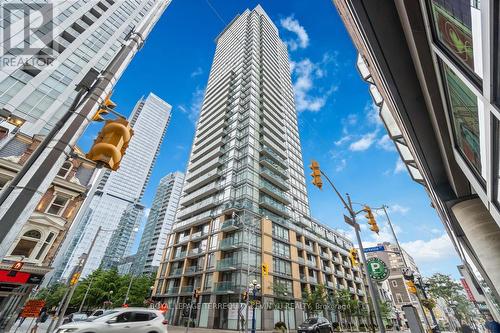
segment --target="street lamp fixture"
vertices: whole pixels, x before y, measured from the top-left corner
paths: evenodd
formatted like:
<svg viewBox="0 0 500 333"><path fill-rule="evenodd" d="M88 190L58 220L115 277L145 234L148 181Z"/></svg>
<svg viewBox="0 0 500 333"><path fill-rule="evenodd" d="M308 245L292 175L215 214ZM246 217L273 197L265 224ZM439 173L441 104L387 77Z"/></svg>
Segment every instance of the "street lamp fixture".
<svg viewBox="0 0 500 333"><path fill-rule="evenodd" d="M259 282L258 281L254 279L249 285L249 290L252 291L253 296L252 313L252 333L255 333L256 329L256 320L255 315L256 301L257 291L258 293L261 289L261 285L257 283Z"/></svg>

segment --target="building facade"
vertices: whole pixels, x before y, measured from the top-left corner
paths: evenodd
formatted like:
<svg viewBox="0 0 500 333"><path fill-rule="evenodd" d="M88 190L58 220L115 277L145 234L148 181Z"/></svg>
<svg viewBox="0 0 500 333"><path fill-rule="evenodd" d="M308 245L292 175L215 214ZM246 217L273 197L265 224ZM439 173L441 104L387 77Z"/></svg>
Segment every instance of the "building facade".
<svg viewBox="0 0 500 333"><path fill-rule="evenodd" d="M13 244L9 248L6 256L0 260L0 312L0 331L9 326L17 317L17 312L34 287L39 286L45 276L53 268L53 260L61 243L65 238L70 227L85 198L94 176L95 163L86 159L81 151L75 148L72 155L68 157L49 188L45 193ZM0 182L2 190L14 178L43 138L39 136L32 137L19 133L9 140L5 137L0 140ZM7 275L12 265L19 261L24 262L21 270L14 276Z"/></svg>
<svg viewBox="0 0 500 333"><path fill-rule="evenodd" d="M162 253L166 246L168 236L175 221L175 217L178 207L184 181L184 174L181 172L174 172L167 175L161 179L156 191L137 253L135 256L136 260L134 268L136 274L155 274L160 264Z"/></svg>
<svg viewBox="0 0 500 333"><path fill-rule="evenodd" d="M69 108L77 94L75 87L91 68L101 72L113 60L133 28L164 11L172 0L122 1L107 0L99 1L81 0L83 1L50 1L42 2L23 1L2 4L3 20L0 21L0 29L5 32L0 56L2 64L0 71L0 106L2 116L14 116L22 121L21 131L27 135L46 134ZM33 21L28 32L22 18L18 16L22 13L42 17L43 23ZM124 65L114 76L118 79L126 68Z"/></svg>
<svg viewBox="0 0 500 333"><path fill-rule="evenodd" d="M101 229L94 247L89 255L87 263L82 272L83 277L101 266L111 267L117 264L122 257L126 256L135 235L138 222L142 216L143 207L140 203L152 169L156 160L161 144L170 120L171 106L155 95L150 93L147 98L142 98L136 105L129 118L134 134L132 138L118 170L114 172L107 170L103 171L100 181L96 183L96 190L90 200L87 210L83 213L75 232L68 240L68 244L59 255L58 270L54 273L62 275L54 276L52 280L67 279L82 253L88 253L91 244L100 226ZM112 242L117 248L107 248ZM116 258L111 255L120 256Z"/></svg>
<svg viewBox="0 0 500 333"><path fill-rule="evenodd" d="M269 305L278 296L297 306L284 313L292 328L303 320L304 313L301 308L302 292L313 290L321 283L332 292L336 289L347 289L354 299L366 300L361 271L351 266L347 255L352 243L343 236L311 219L306 189L288 55L286 47L279 37L277 29L261 6L237 16L216 39L217 45L192 148L179 209L158 272L153 295L155 301L169 304L169 322L179 325L188 320L187 311L176 305L190 303L194 288L201 290L200 307L192 313L197 326L222 329L236 329L241 325L238 310L242 293L255 278L262 287L256 296L262 304ZM271 330L276 322L283 319L281 312L265 306L256 310L256 324L258 330ZM283 286L287 294L278 294L274 286ZM263 263L269 268L268 274L260 274ZM241 312L246 319L246 310Z"/></svg>
<svg viewBox="0 0 500 333"><path fill-rule="evenodd" d="M484 292L491 300L490 304L498 304L500 280L500 257L491 253L500 253L500 244L497 240L500 235L499 172L499 140L500 134L498 44L499 28L499 14L496 2L459 0L455 1L436 0L371 2L362 0L349 1L333 0L359 53L357 65L361 76L369 85L371 94L389 134L414 180L424 186L435 209L467 270L475 276ZM498 320L497 308L490 308Z"/></svg>
<svg viewBox="0 0 500 333"><path fill-rule="evenodd" d="M383 261L387 266L389 270L389 276L387 280L381 283L377 283L379 286L379 293L382 299L390 300L393 308L395 322L393 323L401 328L408 328L407 322L402 307L404 305L413 305L416 309L423 324L426 325L425 315L416 296L408 291L402 271L405 268L410 268L411 271L418 275L419 270L413 258L403 249L404 260L399 253L399 249L397 245L389 242L385 242L377 245L383 246L384 251L366 253L367 259L372 258L377 258ZM390 295L385 294L387 291Z"/></svg>

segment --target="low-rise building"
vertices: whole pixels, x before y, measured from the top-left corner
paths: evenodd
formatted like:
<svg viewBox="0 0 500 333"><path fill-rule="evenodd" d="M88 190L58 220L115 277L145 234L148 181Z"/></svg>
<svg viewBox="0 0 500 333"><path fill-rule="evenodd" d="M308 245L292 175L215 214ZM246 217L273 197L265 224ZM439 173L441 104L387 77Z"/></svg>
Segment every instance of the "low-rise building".
<svg viewBox="0 0 500 333"><path fill-rule="evenodd" d="M0 261L0 329L6 326L32 290L40 284L46 274L52 269L51 265L56 254L86 196L87 190L93 179L94 171L96 166L94 162L87 160L79 149L75 148L64 164L48 189L23 227L17 238L8 251L8 255ZM3 190L21 169L43 138L38 136L31 137L18 133L6 142L0 142L0 185ZM11 273L11 266L17 262L23 262L21 270L16 273Z"/></svg>

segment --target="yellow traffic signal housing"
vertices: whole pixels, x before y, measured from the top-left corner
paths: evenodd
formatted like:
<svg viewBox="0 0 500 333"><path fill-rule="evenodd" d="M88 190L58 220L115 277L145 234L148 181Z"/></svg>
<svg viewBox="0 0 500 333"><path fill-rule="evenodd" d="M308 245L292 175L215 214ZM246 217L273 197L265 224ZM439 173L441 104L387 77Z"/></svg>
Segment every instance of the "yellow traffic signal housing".
<svg viewBox="0 0 500 333"><path fill-rule="evenodd" d="M411 293L416 295L417 294L417 290L415 285L413 281L409 280L411 281L406 281L407 290Z"/></svg>
<svg viewBox="0 0 500 333"><path fill-rule="evenodd" d="M80 273L78 272L76 273L74 273L71 278L70 283L71 286L75 285L77 283L80 276Z"/></svg>
<svg viewBox="0 0 500 333"><path fill-rule="evenodd" d="M322 181L320 167L318 162L313 160L311 163L310 168L312 171L311 175L312 177L312 184L317 187L321 190L322 188L323 183Z"/></svg>
<svg viewBox="0 0 500 333"><path fill-rule="evenodd" d="M367 214L365 214L365 216L368 220L368 224L371 226L370 229L372 231L378 234L379 232L379 228L376 221L372 211L370 207L369 206L365 206L364 209Z"/></svg>
<svg viewBox="0 0 500 333"><path fill-rule="evenodd" d="M355 248L351 248L349 252L349 257L351 261L352 266L357 266L359 263L359 256L357 250Z"/></svg>
<svg viewBox="0 0 500 333"><path fill-rule="evenodd" d="M108 120L95 140L90 152L85 156L90 160L103 163L108 168L115 171L118 169L123 156L133 135L133 130L126 119L121 118L113 120Z"/></svg>
<svg viewBox="0 0 500 333"><path fill-rule="evenodd" d="M269 272L269 268L267 263L263 263L262 266L262 276L268 276Z"/></svg>
<svg viewBox="0 0 500 333"><path fill-rule="evenodd" d="M103 115L107 114L116 107L116 104L110 99L110 95L108 95L100 106L96 113L92 118L93 121L104 121L104 119Z"/></svg>

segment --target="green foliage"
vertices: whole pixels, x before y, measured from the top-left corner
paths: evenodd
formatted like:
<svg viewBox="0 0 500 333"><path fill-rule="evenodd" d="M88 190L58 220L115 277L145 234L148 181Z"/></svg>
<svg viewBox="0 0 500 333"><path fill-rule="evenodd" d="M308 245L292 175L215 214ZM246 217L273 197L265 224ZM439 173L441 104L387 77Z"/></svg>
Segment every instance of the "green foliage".
<svg viewBox="0 0 500 333"><path fill-rule="evenodd" d="M303 301L306 313L308 317L310 317L322 312L322 311L327 304L327 293L325 287L322 285L318 285L312 292L306 291L303 294Z"/></svg>
<svg viewBox="0 0 500 333"><path fill-rule="evenodd" d="M84 310L88 310L103 307L105 302L111 301L113 307L118 307L123 304L131 279L133 278L128 298L128 302L129 306L144 306L144 302L149 296L151 291L150 288L154 282L154 278L146 275L140 276L136 276L126 275L120 276L115 269L109 270L102 270L98 269L84 279L80 280L76 288L70 303L71 307L78 308L83 300L90 284L89 291L85 300ZM36 298L46 300L48 308L59 305L66 290L67 286L63 284L57 284L45 289L40 290Z"/></svg>
<svg viewBox="0 0 500 333"><path fill-rule="evenodd" d="M379 302L379 306L382 320L386 323L390 321L392 311L391 304L391 303L386 301L384 302Z"/></svg>
<svg viewBox="0 0 500 333"><path fill-rule="evenodd" d="M422 299L421 302L424 307L429 310L433 309L436 305L436 303L434 299L428 298L430 299Z"/></svg>
<svg viewBox="0 0 500 333"><path fill-rule="evenodd" d="M429 285L429 293L436 298L441 297L453 308L458 319L467 319L474 316L474 308L472 304L464 295L463 287L457 282L453 281L451 277L447 275L436 273L430 277L427 281Z"/></svg>

